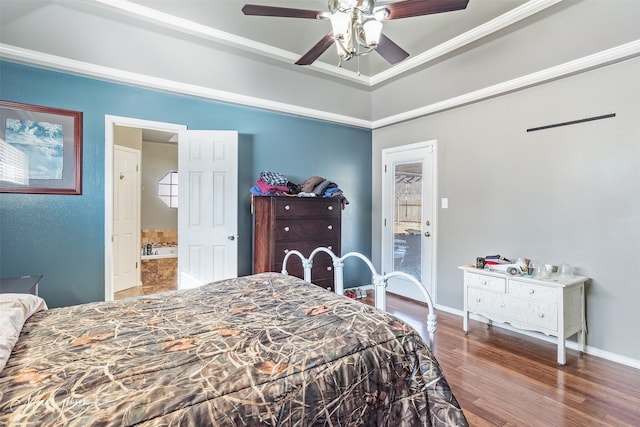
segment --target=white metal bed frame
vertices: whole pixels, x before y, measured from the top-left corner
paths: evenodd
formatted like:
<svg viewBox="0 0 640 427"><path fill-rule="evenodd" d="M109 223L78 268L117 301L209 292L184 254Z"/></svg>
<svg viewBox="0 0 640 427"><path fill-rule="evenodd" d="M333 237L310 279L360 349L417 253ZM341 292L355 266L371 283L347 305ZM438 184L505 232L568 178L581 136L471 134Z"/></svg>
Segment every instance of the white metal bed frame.
<svg viewBox="0 0 640 427"><path fill-rule="evenodd" d="M418 280L415 277L404 272L395 271L382 275L378 273L370 260L363 255L357 252L350 252L340 257L336 256L331 250L325 247L318 247L311 252L309 258L304 257L299 251L295 250L288 251L283 260L283 265L282 274L288 275L286 268L288 259L294 255L298 256L302 263L304 270L304 280L308 282L312 283L311 273L313 262L315 255L321 252L327 253L333 259L334 273L334 292L342 296L344 292L344 283L343 279L344 269L344 261L349 258L353 257L358 258L364 262L369 268L372 274L372 278L374 289L374 295L375 307L386 312L386 294L387 280L392 277L401 277L409 281L414 284L419 288L428 303L427 330L429 337L428 345L433 350L435 342L435 333L437 325L437 318L434 312L434 307L432 299L426 287Z"/></svg>

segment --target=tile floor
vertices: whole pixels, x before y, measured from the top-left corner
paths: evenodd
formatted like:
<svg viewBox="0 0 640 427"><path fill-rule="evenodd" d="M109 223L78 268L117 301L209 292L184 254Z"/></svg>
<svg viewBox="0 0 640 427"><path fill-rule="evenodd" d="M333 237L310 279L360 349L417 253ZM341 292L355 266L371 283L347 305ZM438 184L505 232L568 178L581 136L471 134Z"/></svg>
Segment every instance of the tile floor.
<svg viewBox="0 0 640 427"><path fill-rule="evenodd" d="M145 284L127 289L114 294L114 299L118 300L130 297L146 295L177 289L177 282L176 279L152 284Z"/></svg>

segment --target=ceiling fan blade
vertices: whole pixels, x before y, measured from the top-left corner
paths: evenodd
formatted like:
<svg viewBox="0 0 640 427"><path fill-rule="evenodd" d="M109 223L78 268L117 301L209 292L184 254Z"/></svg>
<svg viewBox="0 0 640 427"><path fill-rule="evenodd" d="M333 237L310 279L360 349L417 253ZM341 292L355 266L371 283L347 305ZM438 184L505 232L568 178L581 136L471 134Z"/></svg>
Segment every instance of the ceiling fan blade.
<svg viewBox="0 0 640 427"><path fill-rule="evenodd" d="M319 11L300 9L270 6L247 4L243 6L242 11L246 15L265 16L280 17L303 18L310 19L321 19L324 17L322 12Z"/></svg>
<svg viewBox="0 0 640 427"><path fill-rule="evenodd" d="M385 20L398 19L426 15L441 13L465 9L469 1L470 0L406 0L397 3L393 3L385 6L389 13Z"/></svg>
<svg viewBox="0 0 640 427"><path fill-rule="evenodd" d="M329 32L315 45L306 53L294 64L298 65L310 65L328 49L334 42L332 32Z"/></svg>
<svg viewBox="0 0 640 427"><path fill-rule="evenodd" d="M405 51L393 41L383 34L382 33L379 42L375 50L388 62L393 65L402 61L408 57L409 53Z"/></svg>

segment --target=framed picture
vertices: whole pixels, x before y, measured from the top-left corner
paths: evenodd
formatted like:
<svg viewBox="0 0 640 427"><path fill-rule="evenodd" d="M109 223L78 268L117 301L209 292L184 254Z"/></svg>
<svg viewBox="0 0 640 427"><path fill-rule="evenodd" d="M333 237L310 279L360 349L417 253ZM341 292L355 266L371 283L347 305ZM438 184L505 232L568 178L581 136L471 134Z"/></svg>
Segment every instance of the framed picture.
<svg viewBox="0 0 640 427"><path fill-rule="evenodd" d="M78 195L82 194L82 112L59 109L4 101L0 101L0 192L9 193L58 194Z"/></svg>

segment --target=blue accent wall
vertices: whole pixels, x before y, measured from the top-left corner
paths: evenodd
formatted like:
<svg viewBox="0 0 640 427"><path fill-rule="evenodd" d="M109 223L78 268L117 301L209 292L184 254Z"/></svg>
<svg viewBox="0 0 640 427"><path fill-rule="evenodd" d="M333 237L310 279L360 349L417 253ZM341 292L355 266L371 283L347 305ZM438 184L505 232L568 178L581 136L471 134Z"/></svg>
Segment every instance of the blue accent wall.
<svg viewBox="0 0 640 427"><path fill-rule="evenodd" d="M300 182L312 175L319 175L334 181L343 189L350 203L343 213L343 252L358 251L371 257L371 131L333 123L120 84L37 68L0 60L0 100L11 101L79 111L83 112L83 143L82 196L13 194L0 193L0 277L9 277L30 274L44 274L39 293L51 307L64 306L104 299L104 202L105 114L181 124L193 129L238 130L239 134L239 275L252 273L252 220L248 191L263 169L281 172L294 182ZM363 283L362 270L351 268L345 278L345 285Z"/></svg>

